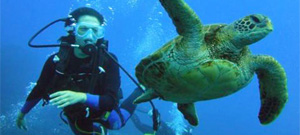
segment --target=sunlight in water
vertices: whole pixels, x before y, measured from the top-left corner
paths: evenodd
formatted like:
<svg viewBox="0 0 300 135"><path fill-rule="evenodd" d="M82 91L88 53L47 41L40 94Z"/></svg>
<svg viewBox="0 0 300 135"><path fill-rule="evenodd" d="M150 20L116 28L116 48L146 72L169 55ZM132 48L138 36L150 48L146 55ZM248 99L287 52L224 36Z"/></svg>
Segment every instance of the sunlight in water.
<svg viewBox="0 0 300 135"><path fill-rule="evenodd" d="M171 111L170 109L169 113L172 119L170 122L167 122L167 125L173 129L175 131L176 135L182 135L182 134L187 128L187 124L183 121L185 121L182 114L181 113L177 108L177 104L175 102L172 106Z"/></svg>
<svg viewBox="0 0 300 135"><path fill-rule="evenodd" d="M139 59L148 55L154 52L161 46L163 45L164 35L163 37L164 31L162 25L160 21L160 18L162 18L162 12L159 11L158 7L160 6L158 2L152 7L152 10L148 16L148 19L146 23L149 24L145 27L146 26L141 27L140 25L139 29L143 35L138 42L138 46L136 46L135 52L137 59Z"/></svg>
<svg viewBox="0 0 300 135"><path fill-rule="evenodd" d="M135 7L137 2L137 0L128 0L127 4L128 2L128 6L129 4L131 7Z"/></svg>

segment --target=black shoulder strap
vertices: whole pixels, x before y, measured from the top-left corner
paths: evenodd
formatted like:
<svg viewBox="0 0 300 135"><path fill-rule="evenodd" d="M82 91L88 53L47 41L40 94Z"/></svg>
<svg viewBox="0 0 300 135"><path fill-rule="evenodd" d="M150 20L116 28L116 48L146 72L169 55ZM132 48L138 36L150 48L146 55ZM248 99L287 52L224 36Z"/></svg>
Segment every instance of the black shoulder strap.
<svg viewBox="0 0 300 135"><path fill-rule="evenodd" d="M70 44L73 44L75 41L75 37L73 36L64 36L60 38L61 42L61 48L60 46L59 51L57 55L59 59L58 60L57 64L56 65L56 70L58 70L60 72L64 73L66 69L68 66L70 60L70 56L72 52L72 48L71 48Z"/></svg>
<svg viewBox="0 0 300 135"><path fill-rule="evenodd" d="M102 79L103 75L101 74L99 75L98 71L100 67L103 68L105 59L104 55L105 57L104 49L106 49L107 51L108 42L107 40L101 39L102 40L98 40L96 46L99 49L95 49L97 50L96 55L95 53L92 57L93 65L92 65L93 67L91 83L90 83L88 91L90 93L94 93L94 90L97 79L97 76L101 76L100 77L101 82L102 83ZM103 84L100 84L100 86L101 85Z"/></svg>
<svg viewBox="0 0 300 135"><path fill-rule="evenodd" d="M68 65L70 60L70 56L72 52L71 52L72 50L70 46L70 43L72 43L75 41L74 36L64 36L60 38L61 43L61 47L60 47L58 52L54 57L53 61L55 62L55 73L53 79L48 85L46 91L46 92L43 97L43 106L48 104L49 96L49 94L53 92L54 91L52 91L56 84L58 80L59 82L59 77L57 73L57 72L61 73L65 73L65 71Z"/></svg>

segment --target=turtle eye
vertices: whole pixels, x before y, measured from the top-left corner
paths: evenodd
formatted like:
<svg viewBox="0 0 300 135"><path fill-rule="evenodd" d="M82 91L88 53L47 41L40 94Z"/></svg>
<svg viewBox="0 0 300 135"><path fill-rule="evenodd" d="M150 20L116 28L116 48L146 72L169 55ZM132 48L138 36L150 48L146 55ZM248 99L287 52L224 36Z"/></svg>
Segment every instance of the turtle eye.
<svg viewBox="0 0 300 135"><path fill-rule="evenodd" d="M255 16L251 15L250 17L254 22L259 23L260 23L260 20Z"/></svg>
<svg viewBox="0 0 300 135"><path fill-rule="evenodd" d="M251 29L253 29L255 26L255 24L252 24L248 27Z"/></svg>

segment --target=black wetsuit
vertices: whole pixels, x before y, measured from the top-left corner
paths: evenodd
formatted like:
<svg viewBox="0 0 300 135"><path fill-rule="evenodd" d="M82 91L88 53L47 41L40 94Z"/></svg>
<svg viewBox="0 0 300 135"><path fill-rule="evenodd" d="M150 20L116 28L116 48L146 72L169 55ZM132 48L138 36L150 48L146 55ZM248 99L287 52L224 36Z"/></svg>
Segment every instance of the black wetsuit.
<svg viewBox="0 0 300 135"><path fill-rule="evenodd" d="M50 90L50 93L61 90L69 90L78 91L82 92L87 93L87 88L91 79L91 74L79 75L77 74L82 73L91 73L91 58L80 59L75 57L73 54L70 57L70 61L65 73L63 73L67 75L62 75L56 72L56 68L57 64L53 59L55 55L51 55L46 62L39 78L36 85L28 96L26 101L38 100L44 97ZM118 99L117 95L119 91L120 87L120 79L119 68L117 64L112 61L108 56L105 56L103 70L104 68L105 73L97 75L97 79L95 84L94 91L89 94L100 95L99 102L99 109L90 109L90 112L94 112L94 115L101 116L108 112L109 112L118 107ZM82 130L90 132L93 131L93 122L90 120L80 116L74 115L72 113L80 112L79 115L86 110L80 106L86 106L83 104L75 104L64 108L65 113L67 110L67 117L71 123L71 127L74 133L78 134L74 128L75 121L78 123L76 123ZM55 76L57 77L55 85L53 82ZM74 74L74 76L71 76L71 82L69 75Z"/></svg>

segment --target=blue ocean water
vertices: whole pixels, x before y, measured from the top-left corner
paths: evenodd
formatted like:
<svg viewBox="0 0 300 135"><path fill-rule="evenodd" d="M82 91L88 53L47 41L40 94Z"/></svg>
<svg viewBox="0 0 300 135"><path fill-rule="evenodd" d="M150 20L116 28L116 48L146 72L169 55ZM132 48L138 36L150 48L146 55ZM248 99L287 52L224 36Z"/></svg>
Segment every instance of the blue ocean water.
<svg viewBox="0 0 300 135"><path fill-rule="evenodd" d="M38 78L47 56L58 50L56 48L46 49L32 49L27 46L28 39L42 27L53 20L67 16L70 11L82 6L90 6L101 12L107 20L106 37L110 43L109 50L117 55L121 64L133 75L135 67L141 59L158 49L165 43L177 35L175 28L165 11L157 0L46 0L1 0L1 7L1 80L1 109L0 120L1 135L52 135L56 134L63 135L68 135L72 134L68 126L61 121L58 114L61 111L52 106L42 107L38 105L26 116L28 131L26 132L18 129L15 124L15 120L17 113L25 101L31 82L35 82ZM271 18L275 30L264 39L250 46L253 54L265 54L270 55L277 59L286 70L288 80L289 100L281 114L273 123L264 126L259 123L258 116L260 105L258 82L256 76L249 85L233 95L219 99L196 103L199 119L199 126L193 128L193 135L299 135L299 129L299 14L299 0L251 0L246 1L230 0L212 0L208 1L198 0L185 0L193 8L204 24L221 23L230 23L249 14L258 13L266 15ZM169 123L174 128L180 129L180 126L187 124L180 115L175 115L173 103L155 99L154 101L161 114L161 119ZM38 38L35 43L45 44L50 43L55 43L59 37L66 34L63 28L63 24L57 24L49 29ZM118 131L111 131L112 135L137 135L142 134L134 126L130 120L125 127ZM122 73L122 86L125 99L135 87L126 75ZM151 119L147 115L137 112L143 122L151 125ZM140 104L139 108L150 109L150 104Z"/></svg>

